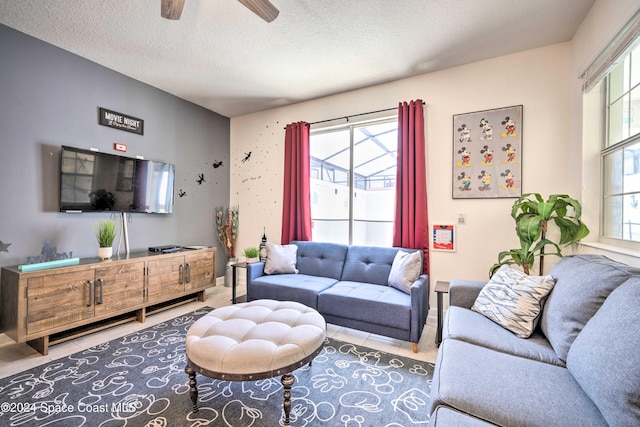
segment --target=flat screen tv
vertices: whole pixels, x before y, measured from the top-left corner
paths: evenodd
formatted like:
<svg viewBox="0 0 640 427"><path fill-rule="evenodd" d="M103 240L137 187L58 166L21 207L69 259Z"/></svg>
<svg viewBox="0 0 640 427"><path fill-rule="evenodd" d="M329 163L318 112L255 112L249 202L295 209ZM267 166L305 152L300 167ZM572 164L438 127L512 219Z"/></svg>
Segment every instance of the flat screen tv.
<svg viewBox="0 0 640 427"><path fill-rule="evenodd" d="M91 212L110 211L171 214L173 208L173 193L175 170L174 164L138 159L66 146L62 146L60 169L60 212Z"/></svg>

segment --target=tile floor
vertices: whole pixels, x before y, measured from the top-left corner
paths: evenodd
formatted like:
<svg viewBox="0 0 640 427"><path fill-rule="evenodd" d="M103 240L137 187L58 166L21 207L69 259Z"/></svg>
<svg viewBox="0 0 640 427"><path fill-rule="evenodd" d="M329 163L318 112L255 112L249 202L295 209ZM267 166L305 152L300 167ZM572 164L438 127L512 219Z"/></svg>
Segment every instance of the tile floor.
<svg viewBox="0 0 640 427"><path fill-rule="evenodd" d="M146 317L146 323L132 322L114 327L65 342L50 347L48 356L43 356L25 343L18 344L4 334L0 334L0 379L5 377L80 351L90 347L128 334L192 311L203 306L208 306L216 308L231 304L231 289L220 284L206 291L206 302L192 302L161 312ZM436 325L435 308L432 309L418 347L418 353L413 353L411 343L395 339L329 324L327 326L327 335L333 338L408 357L434 363L436 358L438 347L434 344ZM244 286L239 286L238 295L244 294Z"/></svg>

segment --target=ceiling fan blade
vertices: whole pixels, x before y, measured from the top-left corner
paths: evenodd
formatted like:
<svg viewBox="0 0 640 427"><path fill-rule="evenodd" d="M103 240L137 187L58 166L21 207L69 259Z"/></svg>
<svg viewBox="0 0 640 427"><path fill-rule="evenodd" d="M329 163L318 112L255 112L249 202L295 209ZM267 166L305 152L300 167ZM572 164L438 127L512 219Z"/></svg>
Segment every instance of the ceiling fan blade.
<svg viewBox="0 0 640 427"><path fill-rule="evenodd" d="M179 20L182 12L185 0L161 0L161 17L172 20Z"/></svg>
<svg viewBox="0 0 640 427"><path fill-rule="evenodd" d="M279 14L279 10L268 0L237 0L268 23L276 19Z"/></svg>

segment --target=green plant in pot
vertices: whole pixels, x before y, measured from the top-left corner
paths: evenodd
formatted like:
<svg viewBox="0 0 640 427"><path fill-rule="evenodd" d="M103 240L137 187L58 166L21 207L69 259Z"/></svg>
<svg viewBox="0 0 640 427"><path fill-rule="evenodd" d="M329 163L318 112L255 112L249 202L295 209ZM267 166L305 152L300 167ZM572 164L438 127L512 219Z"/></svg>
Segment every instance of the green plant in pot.
<svg viewBox="0 0 640 427"><path fill-rule="evenodd" d="M527 275L535 262L535 258L539 259L539 273L544 275L544 256L549 255L562 256L561 246L567 246L578 242L589 234L589 229L581 220L582 207L579 201L563 194L552 194L546 201L539 193L526 193L513 203L511 215L516 223L516 233L520 241L520 247L501 252L498 257L498 262L491 267L490 276L501 266L505 264L514 264L520 266ZM549 224L554 224L559 232L559 238L555 242L548 236ZM544 252L549 246L553 250L550 252Z"/></svg>
<svg viewBox="0 0 640 427"><path fill-rule="evenodd" d="M95 235L99 245L99 249L98 254L101 259L109 259L112 255L112 248L118 229L118 223L114 220L104 220L97 223L94 228L95 230Z"/></svg>
<svg viewBox="0 0 640 427"><path fill-rule="evenodd" d="M247 262L252 262L258 259L259 255L259 249L255 247L249 247L245 249L244 250L244 254L247 260Z"/></svg>

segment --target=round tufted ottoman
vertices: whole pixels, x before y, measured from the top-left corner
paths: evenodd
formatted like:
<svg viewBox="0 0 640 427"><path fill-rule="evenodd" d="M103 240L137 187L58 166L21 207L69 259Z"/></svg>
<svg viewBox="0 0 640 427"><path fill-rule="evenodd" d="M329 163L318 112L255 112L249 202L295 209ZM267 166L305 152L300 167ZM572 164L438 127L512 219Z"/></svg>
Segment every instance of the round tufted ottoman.
<svg viewBox="0 0 640 427"><path fill-rule="evenodd" d="M232 381L258 380L281 375L284 392L285 425L289 424L291 388L295 379L290 372L310 362L322 350L326 336L326 323L323 317L315 310L299 303L293 302L269 300L257 300L250 302L228 306L213 310L195 322L187 332L186 341L187 364L184 371L189 375L190 394L193 404L193 411L198 412L197 402L198 396L196 380L196 372L211 378Z"/></svg>

